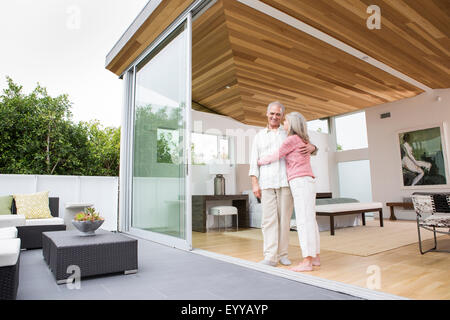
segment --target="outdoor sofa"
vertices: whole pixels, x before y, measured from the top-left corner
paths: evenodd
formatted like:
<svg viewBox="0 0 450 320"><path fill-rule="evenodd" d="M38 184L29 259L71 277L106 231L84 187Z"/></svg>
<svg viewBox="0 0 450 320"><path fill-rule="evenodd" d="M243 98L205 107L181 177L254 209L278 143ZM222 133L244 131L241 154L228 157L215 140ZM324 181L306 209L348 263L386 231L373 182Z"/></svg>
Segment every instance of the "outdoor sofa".
<svg viewBox="0 0 450 320"><path fill-rule="evenodd" d="M20 248L20 239L17 237L18 231L16 227L6 227L4 228L0 228L0 300L14 300L16 299L19 283Z"/></svg>
<svg viewBox="0 0 450 320"><path fill-rule="evenodd" d="M12 215L4 215L0 216L0 227L16 227L18 231L18 236L21 240L21 249L35 249L42 248L42 232L51 231L57 231L66 230L66 226L63 219L59 217L59 197L49 197L49 206L50 212L53 218L37 219L27 219L22 215L18 215L14 199L12 205Z"/></svg>

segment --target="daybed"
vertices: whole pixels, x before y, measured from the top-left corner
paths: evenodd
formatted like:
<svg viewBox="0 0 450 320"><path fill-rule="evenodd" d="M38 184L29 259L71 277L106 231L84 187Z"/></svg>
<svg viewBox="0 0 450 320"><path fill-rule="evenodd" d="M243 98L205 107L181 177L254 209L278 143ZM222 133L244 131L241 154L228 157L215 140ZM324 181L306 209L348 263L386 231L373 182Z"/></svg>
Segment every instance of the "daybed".
<svg viewBox="0 0 450 320"><path fill-rule="evenodd" d="M358 202L356 203L336 203L332 204L316 205L316 216L317 218L322 216L329 217L330 221L330 234L333 235L335 234L335 227L334 220L338 218L343 216L347 216L357 214L357 215L361 214L362 218L362 224L365 225L365 213L374 212L378 212L380 224L380 227L383 227L382 203L377 202L373 202L363 203Z"/></svg>
<svg viewBox="0 0 450 320"><path fill-rule="evenodd" d="M333 236L335 228L351 227L360 225L362 221L365 224L363 212L380 212L382 205L381 203L361 203L357 200L352 198L332 198L332 193L317 193L316 198L316 219L319 227L319 231L330 231ZM247 190L242 193L249 195L249 215L250 227L261 228L262 207L251 190ZM346 203L348 206L359 207L352 209L359 210L352 213L348 213L349 210L341 210ZM291 220L291 230L296 230L295 212L294 210ZM330 220L333 220L333 227ZM382 220L380 222L382 226Z"/></svg>

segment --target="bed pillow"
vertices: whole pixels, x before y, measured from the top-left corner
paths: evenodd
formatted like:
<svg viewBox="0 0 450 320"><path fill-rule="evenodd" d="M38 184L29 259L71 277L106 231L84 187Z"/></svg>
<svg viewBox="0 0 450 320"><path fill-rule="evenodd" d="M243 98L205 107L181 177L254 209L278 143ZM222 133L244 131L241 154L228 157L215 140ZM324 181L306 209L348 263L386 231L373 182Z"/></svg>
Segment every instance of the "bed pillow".
<svg viewBox="0 0 450 320"><path fill-rule="evenodd" d="M20 214L24 215L26 219L35 219L52 218L52 216L49 208L49 204L48 191L31 194L20 194L14 195L14 198L17 210L17 214L20 215Z"/></svg>
<svg viewBox="0 0 450 320"><path fill-rule="evenodd" d="M12 206L13 196L0 196L0 215L7 215L12 213L11 210Z"/></svg>

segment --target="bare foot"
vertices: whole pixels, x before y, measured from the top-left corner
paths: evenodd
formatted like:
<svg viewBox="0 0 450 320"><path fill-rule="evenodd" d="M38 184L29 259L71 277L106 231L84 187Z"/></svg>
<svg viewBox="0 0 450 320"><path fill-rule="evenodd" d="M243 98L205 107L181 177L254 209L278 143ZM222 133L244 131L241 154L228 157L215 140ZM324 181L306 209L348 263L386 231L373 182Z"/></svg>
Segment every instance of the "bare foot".
<svg viewBox="0 0 450 320"><path fill-rule="evenodd" d="M290 268L291 271L300 272L314 271L313 270L312 264L307 263L303 262L294 267Z"/></svg>
<svg viewBox="0 0 450 320"><path fill-rule="evenodd" d="M316 257L312 259L312 265L315 266L319 266L321 265L320 260L320 258L318 254Z"/></svg>

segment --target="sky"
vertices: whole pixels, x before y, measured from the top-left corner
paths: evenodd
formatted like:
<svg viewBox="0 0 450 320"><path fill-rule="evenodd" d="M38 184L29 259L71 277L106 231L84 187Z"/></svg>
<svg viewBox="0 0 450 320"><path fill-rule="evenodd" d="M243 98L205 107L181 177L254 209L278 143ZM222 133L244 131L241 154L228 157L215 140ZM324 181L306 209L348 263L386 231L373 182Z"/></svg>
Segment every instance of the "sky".
<svg viewBox="0 0 450 320"><path fill-rule="evenodd" d="M38 82L45 87L52 96L67 93L72 104L73 121L99 120L103 126L120 126L124 90L122 81L113 73L105 69L105 58L108 53L144 7L149 0L1 0L0 5L0 33L1 37L0 64L0 91L6 87L6 76L10 77L18 84L23 85L25 94L31 92ZM340 131L346 132L338 138L340 144L346 149L361 148L366 142L367 138L358 133L366 131L363 119L350 124L346 122L362 114L346 119L341 119Z"/></svg>
<svg viewBox="0 0 450 320"><path fill-rule="evenodd" d="M105 69L105 57L147 3L148 0L1 0L0 4L0 33L1 37L0 64L0 90L6 89L6 76L11 77L15 83L22 85L25 93L29 93L35 88L37 83L46 88L51 96L67 93L72 104L73 120L77 122L98 119L103 126L120 126L123 94L123 82L113 73Z"/></svg>

